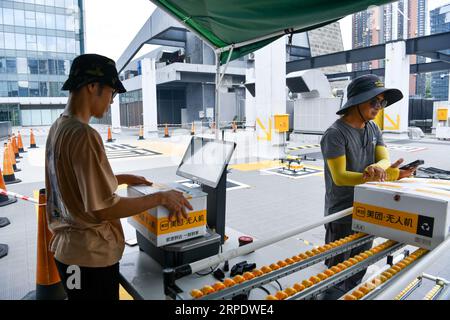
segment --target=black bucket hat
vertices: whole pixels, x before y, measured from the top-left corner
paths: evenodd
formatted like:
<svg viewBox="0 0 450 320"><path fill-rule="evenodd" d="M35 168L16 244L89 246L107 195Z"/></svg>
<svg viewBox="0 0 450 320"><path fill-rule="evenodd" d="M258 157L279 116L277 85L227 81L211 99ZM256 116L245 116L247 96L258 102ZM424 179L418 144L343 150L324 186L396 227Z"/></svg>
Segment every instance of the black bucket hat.
<svg viewBox="0 0 450 320"><path fill-rule="evenodd" d="M107 57L95 54L84 54L75 58L71 66L69 77L62 87L62 90L75 90L85 85L96 82L108 85L119 93L127 92L119 78L115 62Z"/></svg>
<svg viewBox="0 0 450 320"><path fill-rule="evenodd" d="M384 94L384 98L387 102L386 107L402 99L403 95L400 90L396 89L385 88L383 83L378 76L371 74L367 75L364 75L354 79L347 87L347 101L339 110L336 114L341 115L346 113L351 107L368 101L382 93Z"/></svg>

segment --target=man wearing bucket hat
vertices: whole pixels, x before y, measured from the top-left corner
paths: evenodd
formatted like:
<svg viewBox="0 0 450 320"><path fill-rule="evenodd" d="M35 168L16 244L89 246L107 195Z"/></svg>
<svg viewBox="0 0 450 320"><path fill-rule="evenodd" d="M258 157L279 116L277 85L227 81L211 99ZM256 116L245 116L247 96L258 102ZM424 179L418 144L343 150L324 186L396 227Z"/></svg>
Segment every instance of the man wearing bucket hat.
<svg viewBox="0 0 450 320"><path fill-rule="evenodd" d="M51 127L47 140L45 169L46 173L47 217L53 236L49 249L54 253L55 261L65 289L69 299L119 299L119 263L124 249L125 241L120 219L134 215L159 205L165 206L170 212L170 218L181 222L182 217L187 218L186 209L193 209L181 193L173 190L135 198L120 197L114 193L120 184L136 185L141 184L149 185L153 184L141 176L127 175L114 175L107 158L101 137L88 123L91 117L101 118L107 111L111 104L115 95L126 91L119 78L114 61L106 57L94 54L85 54L74 59L69 76L62 89L70 91L67 105L64 111ZM78 270L79 281L74 281L74 270Z"/></svg>
<svg viewBox="0 0 450 320"><path fill-rule="evenodd" d="M383 140L381 130L373 121L381 109L386 107L402 99L403 95L400 90L385 88L383 83L376 75L364 75L353 80L347 87L347 101L336 113L342 117L335 121L326 131L321 141L321 149L325 163L325 182L326 186L325 203L325 215L329 215L353 206L354 186L369 181L391 181L410 176L416 168L409 170L401 170L397 168L404 160L400 159L391 165L388 152ZM326 225L326 237L325 242L329 243L352 234L351 225L351 215ZM327 260L326 265L331 267L371 247L373 243L369 243ZM365 270L343 282L340 286L344 291L348 291L359 283L364 275Z"/></svg>

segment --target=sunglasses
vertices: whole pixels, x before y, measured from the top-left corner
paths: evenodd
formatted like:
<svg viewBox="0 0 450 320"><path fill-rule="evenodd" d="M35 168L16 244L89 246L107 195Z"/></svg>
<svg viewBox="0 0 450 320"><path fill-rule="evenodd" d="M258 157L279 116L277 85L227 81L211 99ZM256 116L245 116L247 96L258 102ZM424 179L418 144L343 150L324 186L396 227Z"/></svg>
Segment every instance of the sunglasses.
<svg viewBox="0 0 450 320"><path fill-rule="evenodd" d="M387 100L379 100L376 98L374 98L370 100L369 103L371 107L371 108L375 108L379 106L379 107L384 108L387 106Z"/></svg>

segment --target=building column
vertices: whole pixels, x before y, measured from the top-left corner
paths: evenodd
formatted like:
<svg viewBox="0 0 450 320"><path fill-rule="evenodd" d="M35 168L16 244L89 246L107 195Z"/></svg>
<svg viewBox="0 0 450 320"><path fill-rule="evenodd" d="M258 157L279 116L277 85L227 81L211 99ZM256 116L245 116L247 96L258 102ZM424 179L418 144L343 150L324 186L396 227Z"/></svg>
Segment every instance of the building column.
<svg viewBox="0 0 450 320"><path fill-rule="evenodd" d="M142 88L143 110L143 115L144 137L147 138L157 135L158 131L157 124L157 102L156 79L156 71L155 60L146 58L141 61L142 73Z"/></svg>
<svg viewBox="0 0 450 320"><path fill-rule="evenodd" d="M114 100L113 104L111 104L111 115L112 127L112 131L115 133L119 133L121 132L120 113L120 103L119 96L117 95Z"/></svg>
<svg viewBox="0 0 450 320"><path fill-rule="evenodd" d="M256 130L258 142L258 155L269 158L279 157L281 151L280 146L284 141L284 134L277 133L274 129L274 114L286 114L286 41L285 37L281 37L280 39L255 52L255 65L256 119Z"/></svg>
<svg viewBox="0 0 450 320"><path fill-rule="evenodd" d="M248 127L252 127L256 126L256 98L251 94L249 90L246 89L245 94L245 115L246 121L245 126ZM246 83L254 83L255 81L255 68L253 64L251 67L247 67L246 70Z"/></svg>
<svg viewBox="0 0 450 320"><path fill-rule="evenodd" d="M384 129L385 135L392 136L396 138L408 138L409 92L409 80L410 72L409 55L406 55L406 41L396 41L398 42L386 43L386 50L385 77L385 87L399 89L403 94L403 99L384 109Z"/></svg>

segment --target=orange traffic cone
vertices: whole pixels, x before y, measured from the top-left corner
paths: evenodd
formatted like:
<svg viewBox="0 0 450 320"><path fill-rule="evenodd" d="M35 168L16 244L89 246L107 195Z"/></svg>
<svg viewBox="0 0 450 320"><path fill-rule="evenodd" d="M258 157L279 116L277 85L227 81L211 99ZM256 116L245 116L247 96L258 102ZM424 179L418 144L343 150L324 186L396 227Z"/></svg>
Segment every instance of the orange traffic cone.
<svg viewBox="0 0 450 320"><path fill-rule="evenodd" d="M13 168L14 172L20 172L21 170L17 168L17 163L13 150L12 142L8 139L7 147L10 158Z"/></svg>
<svg viewBox="0 0 450 320"><path fill-rule="evenodd" d="M38 223L37 238L37 256L36 279L36 294L35 296L36 300L63 300L66 298L66 294L58 272L53 253L49 249L49 243L52 237L52 234L48 227L46 211L46 198L45 189L41 189L39 193Z"/></svg>
<svg viewBox="0 0 450 320"><path fill-rule="evenodd" d="M107 142L110 143L114 141L112 138L112 136L111 127L108 127L108 129Z"/></svg>
<svg viewBox="0 0 450 320"><path fill-rule="evenodd" d="M9 198L8 195L0 194L0 207L1 207L17 202L17 199L15 198ZM4 179L3 178L2 172L0 168L0 189L2 189L5 191L7 191Z"/></svg>
<svg viewBox="0 0 450 320"><path fill-rule="evenodd" d="M18 145L19 153L23 153L28 152L24 150L22 138L19 130L18 132Z"/></svg>
<svg viewBox="0 0 450 320"><path fill-rule="evenodd" d="M170 137L168 128L168 124L166 122L164 132L164 137L166 138Z"/></svg>
<svg viewBox="0 0 450 320"><path fill-rule="evenodd" d="M191 131L191 135L194 136L195 134L195 126L194 122L192 122Z"/></svg>
<svg viewBox="0 0 450 320"><path fill-rule="evenodd" d="M144 137L143 126L140 126L139 135L139 136L138 140L142 140L146 139Z"/></svg>
<svg viewBox="0 0 450 320"><path fill-rule="evenodd" d="M30 129L30 148L37 148L37 147L34 134L33 131L33 129Z"/></svg>
<svg viewBox="0 0 450 320"><path fill-rule="evenodd" d="M15 134L13 132L12 137L12 143L14 154L16 159L21 158L22 158L19 153L19 150Z"/></svg>
<svg viewBox="0 0 450 320"><path fill-rule="evenodd" d="M14 172L13 166L11 160L11 156L10 156L8 148L7 143L4 143L4 154L3 171L3 175L4 181L6 185L11 184L18 183L22 181L20 179L16 179Z"/></svg>

